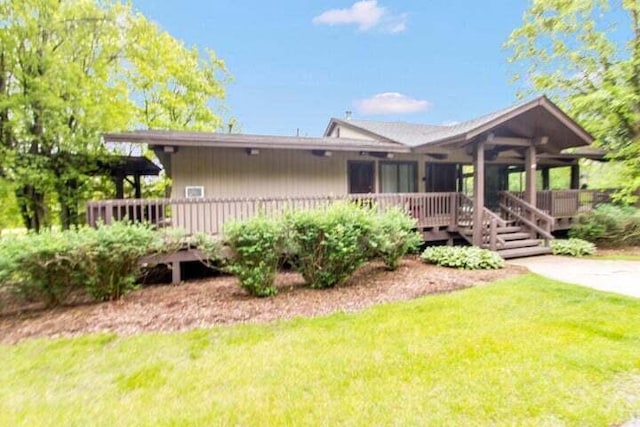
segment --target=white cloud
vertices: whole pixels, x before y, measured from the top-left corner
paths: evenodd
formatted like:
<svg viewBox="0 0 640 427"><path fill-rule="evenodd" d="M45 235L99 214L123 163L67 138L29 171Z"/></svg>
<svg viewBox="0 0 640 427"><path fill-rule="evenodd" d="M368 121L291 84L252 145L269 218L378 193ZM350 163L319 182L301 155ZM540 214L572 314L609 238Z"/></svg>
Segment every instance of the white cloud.
<svg viewBox="0 0 640 427"><path fill-rule="evenodd" d="M430 103L425 100L420 100L395 92L388 92L375 95L369 98L356 101L355 105L359 113L367 115L402 114L408 114L423 111L430 107Z"/></svg>
<svg viewBox="0 0 640 427"><path fill-rule="evenodd" d="M405 13L397 15L391 14L386 7L379 6L377 0L361 0L353 4L350 8L338 9L330 9L313 18L313 23L317 25L357 25L359 30L366 31L374 28L378 28L386 32L393 33L399 33L405 31L407 27L408 14Z"/></svg>

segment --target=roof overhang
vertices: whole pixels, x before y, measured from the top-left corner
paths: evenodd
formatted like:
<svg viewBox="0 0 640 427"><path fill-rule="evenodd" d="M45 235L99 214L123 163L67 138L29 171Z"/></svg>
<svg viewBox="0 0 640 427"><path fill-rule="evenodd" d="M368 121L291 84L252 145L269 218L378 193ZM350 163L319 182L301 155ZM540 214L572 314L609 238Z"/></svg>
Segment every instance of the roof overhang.
<svg viewBox="0 0 640 427"><path fill-rule="evenodd" d="M208 132L153 131L152 131L134 131L136 132L113 133L107 133L103 135L103 140L107 143L144 143L154 147L170 146L175 147L243 148L270 149L315 150L357 152L363 151L372 152L411 153L411 148L402 145L384 142L341 138L316 138L236 134L224 134Z"/></svg>

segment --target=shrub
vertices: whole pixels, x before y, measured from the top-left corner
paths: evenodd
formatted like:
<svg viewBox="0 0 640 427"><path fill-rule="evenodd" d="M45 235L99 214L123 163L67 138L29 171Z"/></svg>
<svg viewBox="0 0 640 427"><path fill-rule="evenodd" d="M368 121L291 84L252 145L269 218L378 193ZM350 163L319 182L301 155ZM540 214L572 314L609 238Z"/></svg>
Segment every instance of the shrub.
<svg viewBox="0 0 640 427"><path fill-rule="evenodd" d="M227 243L233 252L233 256L228 262L227 270L237 277L242 288L253 295L263 297L275 295L277 291L274 284L283 249L284 237L284 228L282 220L260 216L247 221L230 223L225 228L225 235Z"/></svg>
<svg viewBox="0 0 640 427"><path fill-rule="evenodd" d="M289 214L288 219L291 241L296 260L296 266L304 278L307 284L314 288L326 288L333 287L343 282L360 266L370 257L370 239L374 224L374 210L351 203L336 203L323 209L297 212Z"/></svg>
<svg viewBox="0 0 640 427"><path fill-rule="evenodd" d="M400 209L395 208L389 210L375 218L373 231L371 235L370 244L373 254L383 260L387 269L392 270L397 269L400 259L408 253L417 249L422 242L420 234L415 231L416 221Z"/></svg>
<svg viewBox="0 0 640 427"><path fill-rule="evenodd" d="M592 211L579 215L576 221L571 227L569 231L569 236L573 238L579 238L603 246L615 246L640 245L640 210L632 207L624 207L612 205L601 205Z"/></svg>
<svg viewBox="0 0 640 427"><path fill-rule="evenodd" d="M87 228L82 232L87 234L86 242L82 248L83 256L88 264L83 268L86 272L85 283L87 292L90 296L98 300L116 300L135 288L135 280L140 270L140 260L144 256L160 252L166 243L162 234L153 230L147 225L139 224L115 223L109 226L100 225L97 229Z"/></svg>
<svg viewBox="0 0 640 427"><path fill-rule="evenodd" d="M0 264L0 282L27 300L44 302L48 307L63 303L71 292L82 287L82 268L86 265L78 247L83 245L85 237L81 232L73 230L62 233L58 233L46 231L39 234L30 234L23 236L3 239L0 243L0 256L3 260Z"/></svg>
<svg viewBox="0 0 640 427"><path fill-rule="evenodd" d="M211 268L215 268L216 263L222 262L222 241L204 233L198 233L189 237L186 241L188 248L198 249L207 258L205 259L199 260L208 267ZM213 260L214 264L211 263Z"/></svg>
<svg viewBox="0 0 640 427"><path fill-rule="evenodd" d="M163 235L143 225L131 225L123 223L117 223L110 226L101 226L97 229L85 228L60 232L44 232L16 238L0 239L0 283L3 287L11 289L29 300L41 301L50 306L63 304L74 291L83 291L92 298L102 300L119 298L134 287L135 280L140 268L139 262L142 257L167 246Z"/></svg>
<svg viewBox="0 0 640 427"><path fill-rule="evenodd" d="M595 245L593 243L577 238L573 238L569 239L560 239L551 241L551 248L554 255L563 255L581 257L579 256L590 255L594 253L596 249Z"/></svg>
<svg viewBox="0 0 640 427"><path fill-rule="evenodd" d="M429 247L422 253L421 257L423 261L441 266L454 268L471 270L486 269L498 269L504 267L504 261L498 254L488 250L475 247L462 247L437 246L433 247Z"/></svg>

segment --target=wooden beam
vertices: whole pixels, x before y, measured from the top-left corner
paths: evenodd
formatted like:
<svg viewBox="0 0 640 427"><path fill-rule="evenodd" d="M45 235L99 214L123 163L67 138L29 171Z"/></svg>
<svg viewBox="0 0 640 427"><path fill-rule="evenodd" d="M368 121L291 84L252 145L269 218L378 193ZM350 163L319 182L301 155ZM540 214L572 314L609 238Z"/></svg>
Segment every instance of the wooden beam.
<svg viewBox="0 0 640 427"><path fill-rule="evenodd" d="M473 157L474 165L474 179L473 183L474 187L473 216L473 236L472 240L474 245L479 247L482 246L482 222L484 206L485 191L485 158L484 154L486 141L481 139L474 147Z"/></svg>
<svg viewBox="0 0 640 427"><path fill-rule="evenodd" d="M533 144L526 149L525 156L525 199L530 205L536 206L536 170L537 166L536 161L536 148Z"/></svg>
<svg viewBox="0 0 640 427"><path fill-rule="evenodd" d="M527 147L533 143L531 139L524 138L510 137L495 137L493 141L494 145L498 145L516 147Z"/></svg>

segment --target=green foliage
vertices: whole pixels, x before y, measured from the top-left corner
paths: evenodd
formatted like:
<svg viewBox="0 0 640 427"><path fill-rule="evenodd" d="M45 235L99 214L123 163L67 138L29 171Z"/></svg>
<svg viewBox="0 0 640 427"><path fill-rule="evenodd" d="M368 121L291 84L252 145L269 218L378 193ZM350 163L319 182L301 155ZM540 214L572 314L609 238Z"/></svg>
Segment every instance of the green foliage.
<svg viewBox="0 0 640 427"><path fill-rule="evenodd" d="M80 202L89 197L97 185L91 175L95 174L97 162L108 158L100 137L103 132L130 128L183 129L202 129L213 130L222 124L214 101L224 98L224 85L229 79L223 62L209 50L206 57L164 32L125 2L90 0L2 0L0 4L0 113L0 177L9 180L15 187L25 225L36 231L46 226L53 203L58 203L58 216L63 227L78 223Z"/></svg>
<svg viewBox="0 0 640 427"><path fill-rule="evenodd" d="M115 223L109 226L100 226L96 229L88 228L82 229L87 236L87 243L79 248L86 259L86 266L85 289L92 298L99 300L111 300L118 299L126 293L135 288L135 279L140 270L140 259L144 256L156 252L163 247L164 239L148 226L139 224Z"/></svg>
<svg viewBox="0 0 640 427"><path fill-rule="evenodd" d="M498 254L488 250L475 247L461 247L439 246L435 246L426 248L421 257L425 262L441 266L468 270L491 269L498 269L504 267L504 261Z"/></svg>
<svg viewBox="0 0 640 427"><path fill-rule="evenodd" d="M31 301L42 301L48 306L58 305L64 302L71 292L80 288L85 275L86 259L82 256L78 248L84 246L86 241L86 235L75 230L63 233L46 232L18 237L0 239L0 284L4 287L8 287L24 298Z"/></svg>
<svg viewBox="0 0 640 427"><path fill-rule="evenodd" d="M610 151L611 158L619 161L625 166L619 182L624 188L619 197L625 201L637 200L636 190L640 187L640 111L637 106L640 99L640 36L638 20L640 13L640 3L633 1L583 0L579 1L545 0L533 0L525 14L522 26L512 32L506 44L512 54L510 61L517 64L515 79L523 82L528 91L547 94L567 110L569 114L595 136L598 144Z"/></svg>
<svg viewBox="0 0 640 427"><path fill-rule="evenodd" d="M579 238L596 244L599 246L633 246L640 245L640 210L636 208L611 205L601 205L592 211L580 215L572 226L569 232L569 237Z"/></svg>
<svg viewBox="0 0 640 427"><path fill-rule="evenodd" d="M422 242L422 237L415 231L416 221L405 213L402 209L395 208L376 216L374 220L372 233L370 239L370 245L374 254L382 259L389 270L393 270L397 269L400 259L408 253L416 250Z"/></svg>
<svg viewBox="0 0 640 427"><path fill-rule="evenodd" d="M244 222L234 222L225 226L225 233L226 241L234 254L228 263L228 271L237 276L242 288L253 295L261 297L276 295L275 281L280 259L283 253L284 239L284 224L281 219L259 216Z"/></svg>
<svg viewBox="0 0 640 427"><path fill-rule="evenodd" d="M290 237L296 259L297 267L308 285L314 288L330 288L342 283L360 266L367 260L370 254L370 240L375 221L372 209L364 207L351 203L336 203L326 208L309 211L301 211L288 215L288 222L290 229Z"/></svg>
<svg viewBox="0 0 640 427"><path fill-rule="evenodd" d="M572 238L568 239L557 239L551 241L551 248L554 255L562 255L578 257L595 254L596 248L593 243L577 238Z"/></svg>
<svg viewBox="0 0 640 427"><path fill-rule="evenodd" d="M135 279L139 271L141 258L148 254L161 252L176 246L176 236L156 232L147 226L116 223L110 226L101 226L97 229L83 228L57 232L48 231L37 234L31 233L24 236L0 239L0 287L7 288L30 300L43 301L48 307L65 303L70 295L80 291L97 300L117 299L134 288Z"/></svg>

